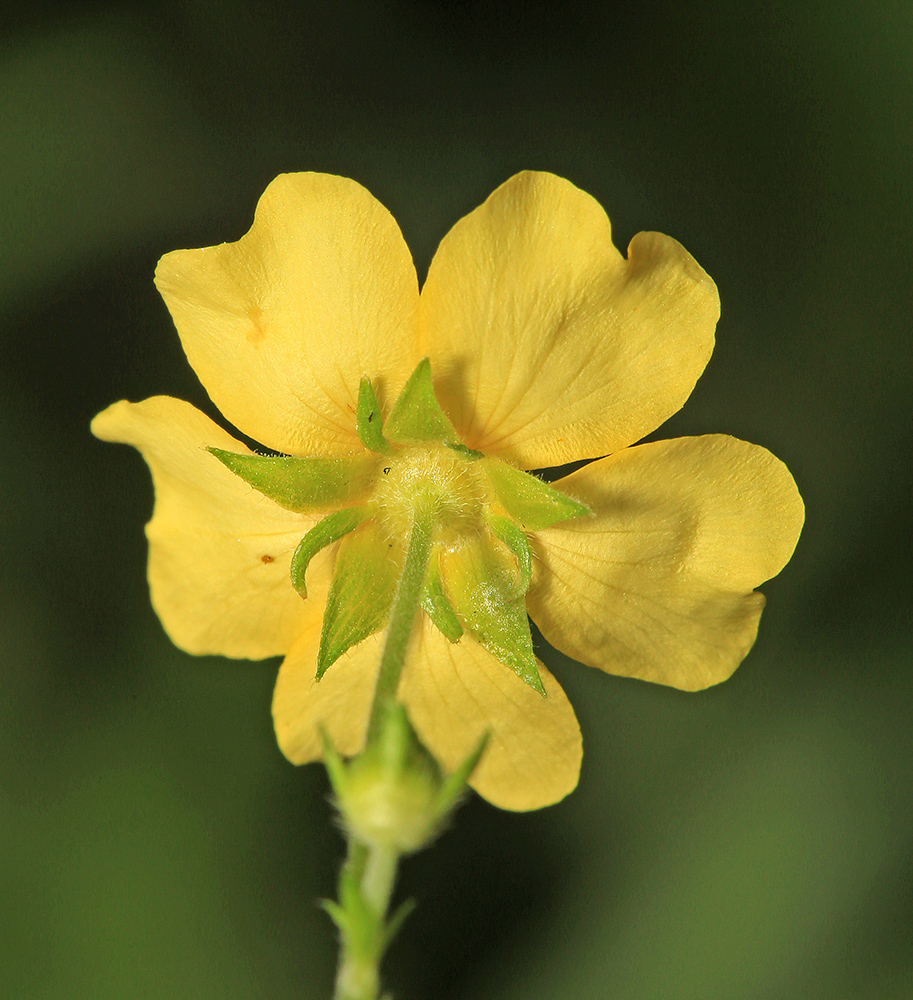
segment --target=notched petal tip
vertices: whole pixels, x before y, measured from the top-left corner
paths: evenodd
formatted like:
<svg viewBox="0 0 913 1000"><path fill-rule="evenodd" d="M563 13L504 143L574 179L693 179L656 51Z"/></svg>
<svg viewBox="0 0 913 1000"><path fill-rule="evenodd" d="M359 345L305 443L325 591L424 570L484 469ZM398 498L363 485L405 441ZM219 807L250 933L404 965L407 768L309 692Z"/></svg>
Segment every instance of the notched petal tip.
<svg viewBox="0 0 913 1000"><path fill-rule="evenodd" d="M206 450L212 446L242 456L246 447L190 404L170 397L153 397L138 403L118 402L94 418L92 429L101 439L134 445L150 467L155 490L155 509L146 530L149 546L148 578L153 606L174 643L189 653L261 658L284 652L314 612L299 599L288 584L288 559L309 524L306 518L286 511L253 491ZM326 568L312 574L312 583L321 589Z"/></svg>
<svg viewBox="0 0 913 1000"><path fill-rule="evenodd" d="M596 200L567 181L547 173L525 172L510 179L446 235L431 265L422 294L422 330L441 383L440 400L468 445L526 468L545 468L612 453L647 435L682 406L709 359L720 304L714 284L678 242L652 232L634 237L627 261L613 245L608 217Z"/></svg>
<svg viewBox="0 0 913 1000"><path fill-rule="evenodd" d="M648 443L591 464L566 477L567 485L597 510L597 518L556 525L537 536L538 554L528 600L531 615L549 642L568 656L610 672L697 691L729 678L754 643L765 598L753 588L776 575L790 558L801 530L803 506L791 474L768 450L721 434Z"/></svg>
<svg viewBox="0 0 913 1000"><path fill-rule="evenodd" d="M117 401L98 413L90 422L90 431L97 439L111 443L124 443L140 448L145 444L155 431L154 425L157 415L172 405L178 408L190 406L183 401L165 396L156 396L137 403L126 400Z"/></svg>
<svg viewBox="0 0 913 1000"><path fill-rule="evenodd" d="M669 285L667 276L674 276L675 280L668 289L674 291L676 287L687 290L698 299L706 322L712 322L711 337L721 312L719 292L716 284L694 257L681 243L672 237L654 231L641 231L632 238L628 245L626 258L630 277L662 285Z"/></svg>
<svg viewBox="0 0 913 1000"><path fill-rule="evenodd" d="M96 438L108 442L118 441L114 429L119 422L118 413L121 407L130 405L125 399L112 404L94 416L90 423L90 431Z"/></svg>
<svg viewBox="0 0 913 1000"><path fill-rule="evenodd" d="M357 182L323 173L283 174L269 185L258 203L252 227L240 240L200 249L176 251L162 258L156 271L156 284L170 311L190 363L217 406L231 423L273 450L293 455L346 455L358 448L354 409L359 377L366 372L375 380L382 403L403 384L416 359L418 288L410 253L392 215Z"/></svg>

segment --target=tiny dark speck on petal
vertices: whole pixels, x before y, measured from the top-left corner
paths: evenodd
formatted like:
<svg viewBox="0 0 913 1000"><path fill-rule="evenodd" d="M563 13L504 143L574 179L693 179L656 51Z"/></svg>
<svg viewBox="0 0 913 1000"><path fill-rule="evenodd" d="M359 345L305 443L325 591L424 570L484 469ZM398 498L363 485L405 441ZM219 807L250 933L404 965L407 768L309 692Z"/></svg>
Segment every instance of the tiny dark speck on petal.
<svg viewBox="0 0 913 1000"><path fill-rule="evenodd" d="M262 562L265 564L272 563L275 558L270 555L265 554L260 557Z"/></svg>

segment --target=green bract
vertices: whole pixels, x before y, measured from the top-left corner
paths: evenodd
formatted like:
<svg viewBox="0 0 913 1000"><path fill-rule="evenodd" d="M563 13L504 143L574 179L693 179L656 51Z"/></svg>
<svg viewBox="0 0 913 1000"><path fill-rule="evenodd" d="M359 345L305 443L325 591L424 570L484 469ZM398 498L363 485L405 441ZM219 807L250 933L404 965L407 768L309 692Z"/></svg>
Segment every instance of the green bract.
<svg viewBox="0 0 913 1000"><path fill-rule="evenodd" d="M493 459L484 459L484 469L490 486L498 500L511 518L527 531L541 530L561 521L590 514L589 508L567 496L535 477L506 463Z"/></svg>
<svg viewBox="0 0 913 1000"><path fill-rule="evenodd" d="M587 507L527 473L464 445L436 398L428 358L422 360L409 379L385 421L369 379L361 380L356 415L358 436L367 451L352 458L330 459L305 457L241 455L210 448L217 459L261 494L298 513L331 511L304 535L291 561L291 583L303 598L307 597L305 574L311 558L325 546L339 542L332 583L327 598L317 666L317 680L345 652L386 625L402 569L406 543L416 517L430 518L433 530L421 601L422 608L443 635L456 644L466 630L529 685L545 696L533 651L524 597L530 585L532 560L527 534L564 520L589 514Z"/></svg>
<svg viewBox="0 0 913 1000"><path fill-rule="evenodd" d="M482 535L468 543L441 552L442 575L449 586L457 615L488 651L513 669L518 676L545 697L545 693L536 665L524 598L526 588L522 586L515 566L510 566L510 553L491 536Z"/></svg>
<svg viewBox="0 0 913 1000"><path fill-rule="evenodd" d="M441 633L453 643L458 642L463 633L463 629L443 587L438 560L432 560L427 567L421 606Z"/></svg>
<svg viewBox="0 0 913 1000"><path fill-rule="evenodd" d="M328 545L344 537L369 516L370 512L367 508L347 508L333 513L324 518L302 538L291 560L290 573L292 584L303 598L307 597L305 578L307 568L314 555Z"/></svg>
<svg viewBox="0 0 913 1000"><path fill-rule="evenodd" d="M459 444L456 431L438 403L434 393L429 359L422 360L408 380L394 406L385 427L387 433L395 442L423 441Z"/></svg>
<svg viewBox="0 0 913 1000"><path fill-rule="evenodd" d="M282 456L241 455L215 448L207 449L233 472L254 488L286 509L298 512L314 511L337 506L361 499L366 495L379 462L375 456L367 455L350 458L301 458Z"/></svg>
<svg viewBox="0 0 913 1000"><path fill-rule="evenodd" d="M380 528L373 521L367 521L341 540L333 580L327 598L317 663L317 679L346 651L385 625L401 570L403 553L400 547L387 544Z"/></svg>

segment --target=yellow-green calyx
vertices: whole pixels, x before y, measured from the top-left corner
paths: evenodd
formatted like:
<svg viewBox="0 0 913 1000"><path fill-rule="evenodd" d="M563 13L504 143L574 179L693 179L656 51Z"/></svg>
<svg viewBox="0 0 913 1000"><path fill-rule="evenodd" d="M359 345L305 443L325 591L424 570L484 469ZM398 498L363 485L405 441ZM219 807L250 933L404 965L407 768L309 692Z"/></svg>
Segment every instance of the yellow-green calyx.
<svg viewBox="0 0 913 1000"><path fill-rule="evenodd" d="M392 705L388 710L378 739L346 764L324 735L325 761L340 813L349 831L359 842L404 853L416 851L432 841L467 789L466 783L488 742L485 735L471 754L448 776L443 775L437 763L419 741L402 705Z"/></svg>
<svg viewBox="0 0 913 1000"><path fill-rule="evenodd" d="M527 473L463 445L434 394L429 360L421 361L384 421L369 379L362 379L357 408L357 431L366 452L347 459L247 456L210 448L215 457L254 488L287 509L302 512L329 512L303 537L291 561L291 583L306 598L306 572L311 558L326 545L339 541L333 579L327 599L317 666L318 680L341 654L385 626L402 569L409 532L418 519L433 525L421 606L444 636L457 643L466 629L488 650L544 696L544 691L536 666L525 605L531 574L531 556L526 535L567 519L589 514L588 508Z"/></svg>

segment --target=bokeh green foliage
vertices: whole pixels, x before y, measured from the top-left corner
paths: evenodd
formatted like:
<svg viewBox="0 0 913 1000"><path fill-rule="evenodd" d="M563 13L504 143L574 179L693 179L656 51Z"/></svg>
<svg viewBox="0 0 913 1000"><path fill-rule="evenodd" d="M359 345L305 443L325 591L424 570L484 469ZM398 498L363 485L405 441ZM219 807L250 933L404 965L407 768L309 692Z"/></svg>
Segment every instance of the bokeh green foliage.
<svg viewBox="0 0 913 1000"><path fill-rule="evenodd" d="M170 646L147 602L141 527L152 507L148 474L136 454L91 440L87 421L110 401L168 392L214 412L187 364L150 276L162 252L239 238L266 183L281 170L317 169L355 177L397 216L422 271L446 229L518 168L548 169L571 179L607 206L621 247L638 229L658 229L683 241L720 285L723 308L716 353L690 401L659 436L724 431L770 447L793 470L808 505L808 522L793 563L765 589L769 599L756 649L728 684L696 696L604 676L542 649L579 713L586 751L580 789L565 803L536 815L507 815L471 800L437 846L405 864L402 890L421 905L390 954L389 979L398 996L744 1000L891 1000L913 995L911 754L911 383L913 12L909 4L644 4L614 13L609 6L405 2L295 5L187 0L171 5L135 3L39 4L5 15L0 56L0 841L0 994L17 998L327 997L334 969L332 928L313 900L332 895L341 851L320 768L293 769L277 753L268 715L275 665L190 658Z"/></svg>

